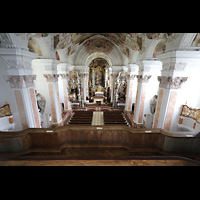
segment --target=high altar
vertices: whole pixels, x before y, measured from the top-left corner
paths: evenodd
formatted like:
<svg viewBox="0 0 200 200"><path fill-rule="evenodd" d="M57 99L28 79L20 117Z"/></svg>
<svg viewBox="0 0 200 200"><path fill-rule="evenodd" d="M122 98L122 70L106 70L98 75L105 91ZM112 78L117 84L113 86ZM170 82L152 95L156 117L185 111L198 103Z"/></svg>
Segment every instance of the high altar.
<svg viewBox="0 0 200 200"><path fill-rule="evenodd" d="M101 101L101 105L103 103L105 96L104 95L104 91L103 93L104 89L104 88L100 86L97 86L95 89L96 93L95 91L95 96L93 97L94 103L100 103Z"/></svg>
<svg viewBox="0 0 200 200"><path fill-rule="evenodd" d="M90 96L94 103L103 103L105 98L104 94L108 91L106 91L108 79L108 64L104 59L98 58L97 57L90 65L90 72L89 85L91 92Z"/></svg>

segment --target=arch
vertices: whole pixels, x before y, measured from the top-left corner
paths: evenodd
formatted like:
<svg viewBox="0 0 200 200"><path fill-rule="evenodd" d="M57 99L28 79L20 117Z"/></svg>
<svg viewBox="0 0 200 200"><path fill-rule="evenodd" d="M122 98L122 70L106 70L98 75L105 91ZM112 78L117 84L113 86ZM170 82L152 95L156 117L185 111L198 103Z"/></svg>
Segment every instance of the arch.
<svg viewBox="0 0 200 200"><path fill-rule="evenodd" d="M37 53L39 57L46 58L51 58L50 50L44 40L40 37L35 36L31 36L29 39L28 43L28 47L31 52Z"/></svg>
<svg viewBox="0 0 200 200"><path fill-rule="evenodd" d="M175 50L184 50L188 48L186 47L191 47L191 45L197 33L171 33L173 34L169 36L166 43L166 51Z"/></svg>
<svg viewBox="0 0 200 200"><path fill-rule="evenodd" d="M108 62L109 66L112 66L112 63L108 55L105 54L100 52L95 52L97 53L94 53L87 57L86 61L85 62L85 66L89 66L92 61L93 60L97 58L102 58L106 60Z"/></svg>
<svg viewBox="0 0 200 200"><path fill-rule="evenodd" d="M179 48L191 46L192 43L194 39L197 34L198 33L184 33L180 42L179 47Z"/></svg>
<svg viewBox="0 0 200 200"><path fill-rule="evenodd" d="M145 59L143 60L148 59L153 59L153 54L157 45L163 40L161 39L154 39L156 40L152 40L146 49L146 50L143 56L142 55L142 59Z"/></svg>

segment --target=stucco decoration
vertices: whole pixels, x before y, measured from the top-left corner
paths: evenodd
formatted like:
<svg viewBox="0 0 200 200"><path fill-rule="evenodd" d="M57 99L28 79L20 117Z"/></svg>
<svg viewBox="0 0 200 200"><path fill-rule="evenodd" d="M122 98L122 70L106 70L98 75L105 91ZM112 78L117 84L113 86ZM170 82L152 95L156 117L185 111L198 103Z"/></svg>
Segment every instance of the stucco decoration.
<svg viewBox="0 0 200 200"><path fill-rule="evenodd" d="M113 49L113 45L109 40L96 38L94 39L88 40L83 44L86 50L89 54L91 54L95 52L100 52L104 53L108 55L112 50Z"/></svg>
<svg viewBox="0 0 200 200"><path fill-rule="evenodd" d="M8 76L4 76L4 78L7 82L11 82L10 83L11 88L22 88L26 86L27 87L34 87L34 80L36 80L36 75L12 75ZM25 82L25 86L24 84Z"/></svg>
<svg viewBox="0 0 200 200"><path fill-rule="evenodd" d="M171 89L180 89L183 83L187 81L188 77L172 77L162 76L158 76L158 81L160 82L159 86L160 88Z"/></svg>

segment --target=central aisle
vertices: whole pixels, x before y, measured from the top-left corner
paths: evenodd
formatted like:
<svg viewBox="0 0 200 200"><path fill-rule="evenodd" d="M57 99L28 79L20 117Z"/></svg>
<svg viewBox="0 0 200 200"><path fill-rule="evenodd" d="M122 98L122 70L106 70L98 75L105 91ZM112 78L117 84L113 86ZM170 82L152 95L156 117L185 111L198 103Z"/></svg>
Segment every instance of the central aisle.
<svg viewBox="0 0 200 200"><path fill-rule="evenodd" d="M92 125L104 125L104 117L103 113L105 112L99 111L95 111L93 112Z"/></svg>

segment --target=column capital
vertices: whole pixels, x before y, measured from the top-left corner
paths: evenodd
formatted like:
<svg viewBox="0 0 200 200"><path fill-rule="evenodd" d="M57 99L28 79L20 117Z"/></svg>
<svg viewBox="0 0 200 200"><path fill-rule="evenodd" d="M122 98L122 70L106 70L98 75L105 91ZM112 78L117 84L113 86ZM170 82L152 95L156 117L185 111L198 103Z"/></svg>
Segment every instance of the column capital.
<svg viewBox="0 0 200 200"><path fill-rule="evenodd" d="M67 76L68 78L68 74L59 74L62 79L66 79Z"/></svg>
<svg viewBox="0 0 200 200"><path fill-rule="evenodd" d="M10 83L11 88L19 88L28 87L32 87L36 86L34 84L34 80L36 80L36 75L7 75L9 76L4 76L4 78L7 82L11 82ZM25 80L25 84L24 86L24 82Z"/></svg>
<svg viewBox="0 0 200 200"><path fill-rule="evenodd" d="M132 81L133 80L138 76L133 74L129 74L127 75L128 79L128 80Z"/></svg>
<svg viewBox="0 0 200 200"><path fill-rule="evenodd" d="M10 83L11 88L23 88L23 81L24 79L22 75L7 75L9 76L4 76L4 78L7 82L11 82Z"/></svg>
<svg viewBox="0 0 200 200"><path fill-rule="evenodd" d="M160 82L159 86L160 88L169 89L180 89L183 83L187 81L188 77L176 77L162 76L158 76L158 81Z"/></svg>
<svg viewBox="0 0 200 200"><path fill-rule="evenodd" d="M138 77L138 82L143 83L148 83L149 79L153 76L151 75L136 75L137 79Z"/></svg>
<svg viewBox="0 0 200 200"><path fill-rule="evenodd" d="M44 74L44 76L47 80L47 82L57 82L58 80L59 74Z"/></svg>
<svg viewBox="0 0 200 200"><path fill-rule="evenodd" d="M34 87L35 85L34 84L34 80L36 80L36 75L24 75L23 78L24 76L24 80L25 82L27 87Z"/></svg>

